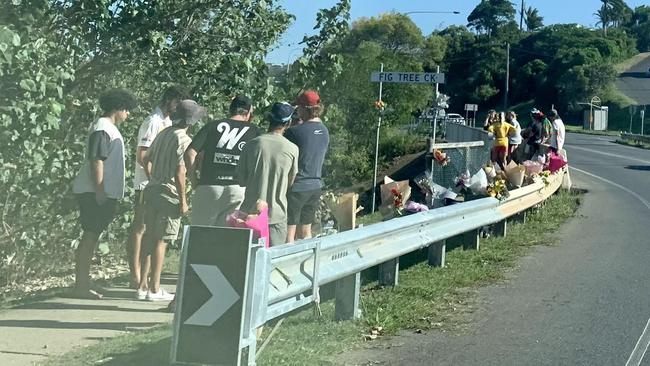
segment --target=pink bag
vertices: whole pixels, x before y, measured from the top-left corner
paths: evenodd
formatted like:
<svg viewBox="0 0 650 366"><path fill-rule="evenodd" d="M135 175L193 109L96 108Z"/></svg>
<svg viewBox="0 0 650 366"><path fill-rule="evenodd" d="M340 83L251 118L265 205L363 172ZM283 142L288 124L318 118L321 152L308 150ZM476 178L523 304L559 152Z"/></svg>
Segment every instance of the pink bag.
<svg viewBox="0 0 650 366"><path fill-rule="evenodd" d="M553 152L551 152L549 162L549 166L548 168L551 173L554 173L564 167L567 163L562 156L557 154Z"/></svg>
<svg viewBox="0 0 650 366"><path fill-rule="evenodd" d="M268 220L268 205L264 205L259 209L259 214L249 215L245 212L237 210L227 216L226 220L226 224L231 227L240 228L248 228L253 230L253 241L263 241L265 247L269 248L270 240Z"/></svg>

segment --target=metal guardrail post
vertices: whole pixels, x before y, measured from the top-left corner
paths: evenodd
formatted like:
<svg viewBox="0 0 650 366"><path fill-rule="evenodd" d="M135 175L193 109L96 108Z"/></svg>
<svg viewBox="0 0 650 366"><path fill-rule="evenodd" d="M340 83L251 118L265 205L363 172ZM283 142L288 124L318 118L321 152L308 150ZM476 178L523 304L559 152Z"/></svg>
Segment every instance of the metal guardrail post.
<svg viewBox="0 0 650 366"><path fill-rule="evenodd" d="M494 225L495 229L495 233L498 237L499 236L505 237L507 234L507 224L508 220L506 219L499 222Z"/></svg>
<svg viewBox="0 0 650 366"><path fill-rule="evenodd" d="M398 282L399 268L399 257L393 259L383 263L379 265L379 285L384 286L397 286Z"/></svg>
<svg viewBox="0 0 650 366"><path fill-rule="evenodd" d="M444 267L445 265L446 240L443 240L432 244L427 248L428 256L428 265L435 267Z"/></svg>
<svg viewBox="0 0 650 366"><path fill-rule="evenodd" d="M525 224L526 221L527 211L523 211L519 213L518 213L511 217L511 220L518 223L523 224Z"/></svg>
<svg viewBox="0 0 650 366"><path fill-rule="evenodd" d="M479 229L475 229L469 231L464 234L463 235L463 246L465 249L476 250L478 251L480 246L480 236Z"/></svg>
<svg viewBox="0 0 650 366"><path fill-rule="evenodd" d="M336 281L335 300L335 320L339 321L346 320L357 319L361 317L361 313L359 308L360 290L360 273L355 274Z"/></svg>

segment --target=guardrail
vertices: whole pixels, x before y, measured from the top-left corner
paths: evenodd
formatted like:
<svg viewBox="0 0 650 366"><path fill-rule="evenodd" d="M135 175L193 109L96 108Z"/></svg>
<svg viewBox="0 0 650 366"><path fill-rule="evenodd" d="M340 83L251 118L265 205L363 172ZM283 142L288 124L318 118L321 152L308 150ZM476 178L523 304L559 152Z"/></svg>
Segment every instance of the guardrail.
<svg viewBox="0 0 650 366"><path fill-rule="evenodd" d="M174 365L184 360L204 364L240 364L240 356L244 348L248 365L254 365L257 346L257 329L269 321L283 316L297 309L313 304L319 309L320 299L319 288L325 284L336 283L335 296L335 317L339 320L359 318L360 272L379 265L379 284L393 286L398 285L399 257L422 248L428 248L429 265L445 266L446 239L462 236L464 247L478 251L480 246L479 228L495 224L497 233L506 235L508 220L517 215L525 217L526 210L542 202L558 190L568 179L568 169L564 168L544 181L539 177L533 184L511 191L507 199L502 201L492 198L485 198L427 211L324 237L304 240L292 245L284 245L267 249L259 246L240 245L237 241L246 240L250 244L251 234L243 234L241 229L212 228L198 227L195 243L187 229L184 238L182 266L178 292L179 299L175 316L171 358ZM192 359L193 346L205 336L222 347L229 346L211 354L218 359L213 363ZM203 295L202 305L188 302L191 291L205 292L204 287L208 288L211 295L207 301ZM233 349L238 351L225 362L222 353ZM221 263L205 264L206 257L218 258ZM215 246L215 239L206 228L224 237L216 238L219 245ZM190 250L197 243L205 254ZM234 271L239 273L239 279L228 278ZM241 299L236 311L227 310ZM194 335L191 327L200 327ZM240 324L239 332L232 327ZM189 314L181 308L191 309ZM213 251L220 253L214 257Z"/></svg>
<svg viewBox="0 0 650 366"><path fill-rule="evenodd" d="M304 240L297 244L256 250L253 257L250 284L249 302L246 306L247 317L241 345L249 347L249 354L254 354L256 345L256 329L267 322L311 303L319 304L319 287L336 281L335 304L335 318L342 320L360 317L358 306L360 285L360 271L380 265L380 284L396 286L398 282L399 257L419 249L428 247L430 264L444 266L445 240L460 235L466 235L466 247L479 250L479 229L487 225L498 224L497 231L505 235L508 219L542 202L561 187L566 168L548 178L546 184L540 180L530 185L511 191L509 198L501 202L493 198L485 198L390 220L385 222L325 237ZM255 365L254 358L249 358L249 365Z"/></svg>
<svg viewBox="0 0 650 366"><path fill-rule="evenodd" d="M622 132L620 136L623 141L630 141L639 143L643 143L650 144L650 136L634 134Z"/></svg>

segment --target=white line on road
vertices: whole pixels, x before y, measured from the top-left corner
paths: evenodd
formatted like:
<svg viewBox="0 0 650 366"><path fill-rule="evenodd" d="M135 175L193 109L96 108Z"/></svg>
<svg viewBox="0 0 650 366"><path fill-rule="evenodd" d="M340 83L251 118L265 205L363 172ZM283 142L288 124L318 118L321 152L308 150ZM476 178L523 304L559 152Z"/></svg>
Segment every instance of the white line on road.
<svg viewBox="0 0 650 366"><path fill-rule="evenodd" d="M619 184L609 180L583 170L570 166L570 169L574 170L589 176L593 178L597 179L614 186L620 189L629 193L637 199L642 203L650 210L650 203L638 194L630 189Z"/></svg>
<svg viewBox="0 0 650 366"><path fill-rule="evenodd" d="M568 145L567 147L571 149L577 149L587 151L594 153L603 155L613 157L640 162L648 164L650 164L650 160L639 159L637 158L621 155L603 152L601 151L580 147L573 145Z"/></svg>
<svg viewBox="0 0 650 366"><path fill-rule="evenodd" d="M650 333L647 332L650 328L650 319L649 319L642 333L635 346L626 363L626 366L639 366L641 363L647 350L650 345Z"/></svg>

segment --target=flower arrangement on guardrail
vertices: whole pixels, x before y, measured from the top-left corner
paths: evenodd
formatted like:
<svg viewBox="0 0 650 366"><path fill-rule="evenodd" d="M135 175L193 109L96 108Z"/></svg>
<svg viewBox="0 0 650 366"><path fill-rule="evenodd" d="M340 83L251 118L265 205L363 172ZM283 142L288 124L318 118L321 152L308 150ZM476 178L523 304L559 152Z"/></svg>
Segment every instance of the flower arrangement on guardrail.
<svg viewBox="0 0 650 366"><path fill-rule="evenodd" d="M447 165L451 162L451 158L445 153L440 150L436 149L433 152L433 156L434 160L439 164L437 165L443 166L443 167Z"/></svg>
<svg viewBox="0 0 650 366"><path fill-rule="evenodd" d="M489 162L473 174L468 170L463 171L455 178L453 187L443 187L433 182L433 176L429 170L416 176L413 181L419 187L423 197L420 201L410 200L411 190L408 180L396 182L387 177L381 188L382 205L380 209L385 220L393 217L400 216L485 197L493 197L501 201L509 199L511 190L523 187L541 181L547 187L550 182L550 176L564 167L567 163L565 157L552 151L547 154L541 154L519 164L511 160L503 169L498 165ZM434 149L431 158L439 167L445 167L450 160L447 154L440 149Z"/></svg>

